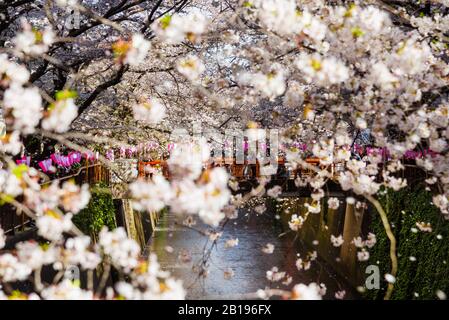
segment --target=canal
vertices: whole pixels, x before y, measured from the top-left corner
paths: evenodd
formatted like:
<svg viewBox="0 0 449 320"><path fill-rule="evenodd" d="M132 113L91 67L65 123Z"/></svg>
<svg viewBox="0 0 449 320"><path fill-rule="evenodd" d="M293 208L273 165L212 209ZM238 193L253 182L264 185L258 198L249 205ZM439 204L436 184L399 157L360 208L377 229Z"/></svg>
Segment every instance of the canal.
<svg viewBox="0 0 449 320"><path fill-rule="evenodd" d="M319 257L312 264L310 269L298 271L296 261L298 257L305 257L312 249L307 249L299 243L293 232L284 233L280 224L271 213L256 214L253 210L241 209L237 219L228 221L222 231L222 236L213 247L209 237L203 233L210 229L198 221L196 225L190 228L183 225L182 220L171 213L166 213L160 220L146 249L157 254L162 269L169 271L176 277L182 280L187 292L187 299L237 299L254 298L258 289L275 289L290 290L294 284L301 283L309 284L313 282L326 284L326 292L323 299L335 299L335 293L342 290L346 291L345 299L352 299L356 297L353 289L333 272ZM267 278L266 272L276 266L280 272L284 272L293 278L290 284L285 281L270 282ZM270 255L261 250L269 243L273 244L275 249ZM234 247L225 247L228 239L238 239L238 245ZM207 271L203 270L202 265L207 265Z"/></svg>

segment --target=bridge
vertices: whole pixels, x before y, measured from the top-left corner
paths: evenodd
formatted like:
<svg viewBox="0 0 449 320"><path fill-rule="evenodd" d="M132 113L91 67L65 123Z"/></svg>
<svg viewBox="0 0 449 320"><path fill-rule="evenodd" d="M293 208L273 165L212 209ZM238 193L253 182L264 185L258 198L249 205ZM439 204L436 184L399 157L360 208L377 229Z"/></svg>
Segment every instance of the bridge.
<svg viewBox="0 0 449 320"><path fill-rule="evenodd" d="M261 171L261 163L258 161L250 161L246 160L242 162L238 162L235 158L213 158L203 165L206 168L221 167L226 169L230 176L235 178L240 181L251 179L256 179L262 176ZM271 175L275 178L280 177L285 179L292 180L299 176L303 177L312 175L314 171L308 168L302 168L294 169L289 166L284 158L279 158L277 162L277 172ZM165 160L155 160L151 161L138 161L138 176L143 178L146 177L151 177L155 170L162 174L169 179L170 177L168 166ZM333 164L326 167L321 166L321 168L324 168L330 171L332 177L336 178L339 171L338 165ZM308 158L304 161L310 165L320 167L320 162L319 158Z"/></svg>

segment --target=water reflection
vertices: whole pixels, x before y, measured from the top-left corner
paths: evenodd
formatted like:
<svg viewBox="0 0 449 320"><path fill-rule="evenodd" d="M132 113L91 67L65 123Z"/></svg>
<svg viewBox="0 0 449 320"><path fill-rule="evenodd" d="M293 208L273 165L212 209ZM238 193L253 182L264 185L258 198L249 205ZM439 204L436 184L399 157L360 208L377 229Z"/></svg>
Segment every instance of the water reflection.
<svg viewBox="0 0 449 320"><path fill-rule="evenodd" d="M238 219L229 221L224 228L222 238L212 250L208 262L208 273L207 277L198 276L199 270L191 271L204 257L204 252L211 244L204 235L195 230L188 229L181 225L181 220L171 213L166 214L161 220L149 244L148 250L156 253L163 269L171 271L176 277L182 279L187 292L187 299L217 299L242 298L246 294L255 292L259 289L270 288L290 289L296 283L308 283L312 282L325 283L327 287L326 299L333 299L336 291L346 290L347 294L346 298L354 298L349 287L324 265L317 260L312 263L312 268L307 271L298 271L295 265L298 253L303 257L310 251L301 246L293 233L282 234L280 223L274 219L273 215L266 213L259 215L251 211L241 210ZM287 272L293 279L291 284L285 285L280 282L269 282L266 277L266 271L276 266L281 271ZM232 238L239 238L238 246L232 248L225 248L225 241ZM271 254L262 253L262 248L268 243L274 244L276 250ZM231 267L235 275L229 279L225 279L225 270ZM208 230L207 226L198 223L194 228Z"/></svg>

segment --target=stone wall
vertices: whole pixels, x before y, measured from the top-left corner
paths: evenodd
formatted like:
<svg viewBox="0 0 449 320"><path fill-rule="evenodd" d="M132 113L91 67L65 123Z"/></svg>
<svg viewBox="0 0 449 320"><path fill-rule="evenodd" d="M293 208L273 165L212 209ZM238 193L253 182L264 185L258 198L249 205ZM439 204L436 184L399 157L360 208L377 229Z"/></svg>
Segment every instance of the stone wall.
<svg viewBox="0 0 449 320"><path fill-rule="evenodd" d="M117 224L125 228L129 237L135 240L140 244L142 249L144 249L149 241L156 226L157 222L159 218L159 213L155 212L150 213L144 212L140 212L133 209L132 205L131 200L127 199L116 199L115 201L117 213Z"/></svg>
<svg viewBox="0 0 449 320"><path fill-rule="evenodd" d="M288 224L293 213L307 218L298 233L299 243L306 246L311 250L316 250L320 259L325 262L343 278L347 280L354 288L364 284L364 273L357 259L357 254L355 246L351 243L353 238L358 236L362 236L362 223L364 218L364 214L363 210L357 210L353 205L345 204L345 198L340 196L341 205L336 211L327 207L327 199L322 200L322 209L320 213L315 214L311 213L307 214L307 210L304 204L313 202L311 198L304 197L292 198L285 202L279 202L277 205L277 212L280 216L284 230L290 230ZM333 246L331 242L331 235L337 236L343 235L344 242L342 246L338 248Z"/></svg>

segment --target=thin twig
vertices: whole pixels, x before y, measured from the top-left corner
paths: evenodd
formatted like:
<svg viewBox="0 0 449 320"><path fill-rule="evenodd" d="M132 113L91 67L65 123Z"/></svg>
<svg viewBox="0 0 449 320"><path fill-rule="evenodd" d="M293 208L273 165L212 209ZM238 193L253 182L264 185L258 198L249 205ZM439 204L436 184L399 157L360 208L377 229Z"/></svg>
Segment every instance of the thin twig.
<svg viewBox="0 0 449 320"><path fill-rule="evenodd" d="M364 195L366 199L374 205L378 212L382 220L383 226L390 241L390 252L391 266L391 270L390 274L395 278L397 273L398 267L398 262L396 252L396 239L393 232L392 232L390 224L386 213L379 201L370 195ZM394 287L393 283L389 282L388 286L387 291L384 297L385 300L390 300Z"/></svg>

